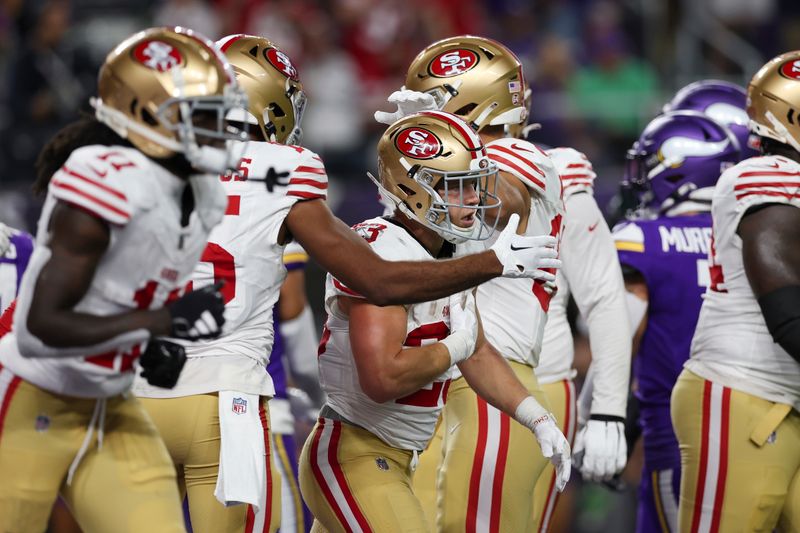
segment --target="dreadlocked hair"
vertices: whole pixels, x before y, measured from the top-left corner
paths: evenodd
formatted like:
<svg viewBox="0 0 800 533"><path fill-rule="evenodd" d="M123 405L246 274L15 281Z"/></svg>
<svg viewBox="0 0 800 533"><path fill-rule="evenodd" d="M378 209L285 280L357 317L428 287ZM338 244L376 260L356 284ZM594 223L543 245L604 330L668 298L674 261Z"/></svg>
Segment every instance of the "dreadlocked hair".
<svg viewBox="0 0 800 533"><path fill-rule="evenodd" d="M39 196L45 194L52 176L62 167L74 150L86 146L94 145L117 146L132 146L130 142L120 136L110 128L97 120L94 116L85 115L61 129L42 149L35 164L36 179L32 187L34 195Z"/></svg>

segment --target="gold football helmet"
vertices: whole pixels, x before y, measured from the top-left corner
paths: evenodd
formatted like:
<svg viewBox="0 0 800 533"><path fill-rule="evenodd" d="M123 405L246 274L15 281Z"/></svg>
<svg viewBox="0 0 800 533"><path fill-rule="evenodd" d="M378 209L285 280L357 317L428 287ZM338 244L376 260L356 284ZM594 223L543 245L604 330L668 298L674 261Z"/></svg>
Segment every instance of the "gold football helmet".
<svg viewBox="0 0 800 533"><path fill-rule="evenodd" d="M525 124L528 113L525 100L527 85L523 76L521 63L514 53L500 43L486 38L466 35L449 38L433 43L418 54L409 67L405 83L407 89L427 93L433 97L439 109L459 116L477 131L489 125L506 125Z"/></svg>
<svg viewBox="0 0 800 533"><path fill-rule="evenodd" d="M461 119L448 113L437 111L425 111L401 119L388 128L378 143L378 157L379 179L369 175L384 197L390 201L403 213L435 231L449 242L458 243L468 240L485 240L493 233L499 216L491 226L487 224L485 214L488 209L498 209L501 202L493 192L486 189L486 183L494 183L497 172L497 165L487 157L485 148L477 134ZM476 213L475 221L471 227L461 227L452 222L449 212L450 207L475 209ZM466 204L464 188L475 185L480 202L477 206ZM458 191L456 202L451 200L453 191Z"/></svg>
<svg viewBox="0 0 800 533"><path fill-rule="evenodd" d="M239 88L229 64L208 39L190 29L165 27L145 30L126 39L109 54L100 70L98 80L98 98L91 100L98 120L103 122L145 154L154 158L167 158L181 152L197 170L218 173L237 166L238 159L230 150L212 147L207 144L225 144L229 140L247 141L246 132L231 128L223 119L231 110L248 106L246 96Z"/></svg>
<svg viewBox="0 0 800 533"><path fill-rule="evenodd" d="M747 98L747 112L750 119L750 129L759 136L766 137L791 146L800 152L800 125L798 121L800 113L800 51L794 51L777 56L765 64L755 75L749 84Z"/></svg>
<svg viewBox="0 0 800 533"><path fill-rule="evenodd" d="M265 38L241 34L228 36L218 41L217 46L225 55L233 67L240 85L248 95L249 103L249 114L243 122L248 122L259 127L265 141L276 142L284 144L299 144L301 135L300 125L306 104L306 98L296 70L288 56L275 45Z"/></svg>

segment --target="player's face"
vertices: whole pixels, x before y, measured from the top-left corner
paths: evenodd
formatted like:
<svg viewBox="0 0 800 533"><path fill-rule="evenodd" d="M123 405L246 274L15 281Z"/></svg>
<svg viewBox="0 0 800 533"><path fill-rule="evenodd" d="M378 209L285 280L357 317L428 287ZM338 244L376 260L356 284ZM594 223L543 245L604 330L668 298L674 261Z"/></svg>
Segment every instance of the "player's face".
<svg viewBox="0 0 800 533"><path fill-rule="evenodd" d="M439 191L444 197L445 202L449 204L459 204L466 207L449 207L448 209L451 222L457 226L463 228L468 228L473 226L476 220L476 208L480 203L480 199L477 189L477 179L461 180L461 188L449 186L447 192Z"/></svg>

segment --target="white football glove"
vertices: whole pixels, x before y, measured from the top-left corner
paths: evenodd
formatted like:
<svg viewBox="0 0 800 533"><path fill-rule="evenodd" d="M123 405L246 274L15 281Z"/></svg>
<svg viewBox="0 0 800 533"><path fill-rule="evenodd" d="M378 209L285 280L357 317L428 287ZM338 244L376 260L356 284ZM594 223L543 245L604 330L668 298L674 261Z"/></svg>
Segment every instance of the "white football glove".
<svg viewBox="0 0 800 533"><path fill-rule="evenodd" d="M449 350L452 366L468 358L474 353L478 331L478 325L476 311L476 302L472 289L449 296L450 325L450 335L441 341Z"/></svg>
<svg viewBox="0 0 800 533"><path fill-rule="evenodd" d="M541 269L547 268L560 268L561 262L557 257L558 253L556 249L557 239L549 235L537 236L525 236L516 234L520 219L519 215L515 213L510 216L506 226L490 249L495 253L498 259L503 266L503 277L518 278L524 277L546 281L555 281L556 275Z"/></svg>
<svg viewBox="0 0 800 533"><path fill-rule="evenodd" d="M432 110L437 110L434 98L428 94L403 88L403 89L394 92L386 99L389 103L397 105L397 111L393 112L376 111L373 116L377 122L389 125L405 117L421 111Z"/></svg>
<svg viewBox="0 0 800 533"><path fill-rule="evenodd" d="M575 465L579 470L584 479L597 482L607 481L620 472L625 466L627 459L627 442L626 444L624 421L613 421L595 420L589 419L584 427L580 429L576 437L574 459Z"/></svg>
<svg viewBox="0 0 800 533"><path fill-rule="evenodd" d="M550 460L556 470L556 478L555 485L559 493L563 491L571 474L570 446L565 436L558 427L552 414L548 412L530 395L520 403L516 410L515 419L530 429L534 434L544 457Z"/></svg>
<svg viewBox="0 0 800 533"><path fill-rule="evenodd" d="M0 222L0 257L4 256L10 247L11 243L10 239L12 234L13 230L12 228Z"/></svg>

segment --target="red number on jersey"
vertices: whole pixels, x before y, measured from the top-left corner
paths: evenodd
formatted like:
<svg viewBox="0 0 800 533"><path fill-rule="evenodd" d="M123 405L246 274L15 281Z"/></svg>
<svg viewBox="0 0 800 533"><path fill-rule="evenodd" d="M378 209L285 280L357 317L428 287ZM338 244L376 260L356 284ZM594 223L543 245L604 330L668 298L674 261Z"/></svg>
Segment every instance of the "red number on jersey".
<svg viewBox="0 0 800 533"><path fill-rule="evenodd" d="M224 174L220 175L220 180L224 182L228 182L232 179L235 181L246 181L249 174L249 167L252 162L252 158L242 158L236 171L229 171Z"/></svg>
<svg viewBox="0 0 800 533"><path fill-rule="evenodd" d="M221 291L225 305L236 297L236 284L235 261L233 255L221 246L215 243L209 242L206 247L199 261L211 263L213 268L213 274L214 282L225 281Z"/></svg>
<svg viewBox="0 0 800 533"><path fill-rule="evenodd" d="M555 294L555 288L548 290L544 281L540 280L534 280L532 289L534 294L539 302L542 309L546 312L549 310L549 304L552 298ZM562 215L558 214L551 221L551 231L550 235L556 237L560 237L560 231L561 227ZM556 273L555 269L549 269L544 269L544 270L553 274Z"/></svg>
<svg viewBox="0 0 800 533"><path fill-rule="evenodd" d="M362 223L354 226L352 228L356 233L367 241L367 243L371 243L375 241L382 231L388 227L382 224L368 223Z"/></svg>
<svg viewBox="0 0 800 533"><path fill-rule="evenodd" d="M450 379L443 382L434 382L429 386L432 388L423 388L409 395L395 400L397 404L429 408L434 408L444 404L450 383ZM425 324L409 332L403 346L416 347L440 341L449 335L450 331L448 326L443 322L438 322L430 324Z"/></svg>
<svg viewBox="0 0 800 533"><path fill-rule="evenodd" d="M729 292L724 288L720 286L725 283L724 276L721 265L716 263L716 255L714 235L712 230L710 242L709 267L710 281L710 290L717 292L725 293Z"/></svg>

